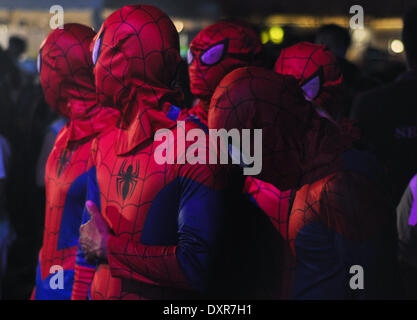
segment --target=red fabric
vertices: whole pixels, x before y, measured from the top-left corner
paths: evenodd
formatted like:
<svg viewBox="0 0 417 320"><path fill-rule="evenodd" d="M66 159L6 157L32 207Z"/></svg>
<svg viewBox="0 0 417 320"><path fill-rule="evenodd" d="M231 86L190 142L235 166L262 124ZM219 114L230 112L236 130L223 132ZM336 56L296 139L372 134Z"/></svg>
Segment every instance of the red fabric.
<svg viewBox="0 0 417 320"><path fill-rule="evenodd" d="M345 139L338 128L326 119L320 118L314 110L312 106L303 96L297 82L292 76L280 75L272 71L256 67L248 67L235 70L226 76L220 83L213 96L210 107L208 124L210 128L240 129L245 128L262 128L263 165L261 173L256 178L272 184L281 190L293 189L304 183L312 181L340 165L341 155L350 145L351 141Z"/></svg>
<svg viewBox="0 0 417 320"><path fill-rule="evenodd" d="M287 239L288 223L288 217L289 213L291 196L292 190L282 191L279 190L271 184L259 180L250 176L245 179L245 183L243 193L251 196L251 197L262 211L268 216L274 226L280 233L284 239Z"/></svg>
<svg viewBox="0 0 417 320"><path fill-rule="evenodd" d="M35 300L36 288L35 286L34 289L32 291L30 298L30 300Z"/></svg>
<svg viewBox="0 0 417 320"><path fill-rule="evenodd" d="M319 117L310 103L304 100L297 81L292 76L282 75L261 68L249 67L235 70L223 79L214 93L209 112L209 128L259 128L263 129L263 168L260 178L273 185L259 194L264 210L287 242L283 259L281 298L320 299L342 299L360 297L373 298L389 294L391 286L390 281L385 282L387 271L393 272L392 266L394 259L392 247L394 243L389 199L380 186L359 171L355 172L355 164L342 161L342 154L350 146L341 129L328 120ZM372 278L362 292L352 292L347 285L348 269L355 264L361 265ZM256 194L256 183L247 180L246 191ZM273 188L284 190L292 188L294 197Z"/></svg>
<svg viewBox="0 0 417 320"><path fill-rule="evenodd" d="M148 299L179 298L194 295L178 257L180 239L164 246L141 244L145 224L153 206L165 206L165 202L154 201L157 196L175 200L187 190L187 185L193 181L211 189L217 181L210 165L174 165L156 162L154 154L156 148L163 143L154 138L155 131L160 128L172 128L175 139L168 144L175 143L178 136L197 126L190 121L185 123L185 128L176 128L176 121L169 120L166 114L172 105L176 105L183 95L177 90L170 87L180 61L178 34L169 17L157 8L148 4L122 7L107 18L97 36L93 50L97 56L95 69L97 93L100 103L119 109L123 115L117 129L97 140L92 149L91 160L96 169L97 187L100 193L101 213L108 223L113 235L108 239L108 263L98 265L91 288L91 299ZM164 233L164 228L178 228L176 221L178 212L154 208L175 219L152 233L155 238ZM172 184L182 178L187 182L172 191Z"/></svg>
<svg viewBox="0 0 417 320"><path fill-rule="evenodd" d="M92 71L93 66L89 46L90 42L93 38L94 32L88 27L77 24L65 24L63 29L57 29L50 33L40 48L39 63L41 84L48 104L59 113L70 118L69 123L60 132L46 164L45 175L46 199L45 224L42 247L39 256L39 276L36 290L39 291L39 296L60 299L69 297L60 295L60 289L52 293L42 293L48 286L51 265L61 265L65 271L74 271L77 247L72 236L78 232L77 222L81 223L82 209L81 205L79 212L66 211L72 217L66 217L70 224L61 224L65 207L68 203L77 204L83 200L81 196L83 190L77 190L69 195L69 191L74 181L89 169L88 160L90 152L92 138L106 132L115 125L119 112L113 109L97 107L95 97L94 79ZM65 292L70 296L72 290L66 282ZM61 249L58 245L61 240Z"/></svg>
<svg viewBox="0 0 417 320"><path fill-rule="evenodd" d="M118 156L114 151L114 144L118 143L116 129L107 135L97 140L92 149L92 162L96 169L98 186L100 190L102 214L108 223L114 235L108 238L108 264L100 264L96 272L91 289L91 296L93 300L98 299L178 299L186 297L190 298L193 294L176 255L177 245L157 246L140 244L140 241L147 217L156 197L168 186L179 177L195 181L207 187L217 189L222 187L221 177L215 172L215 166L182 164L175 165L159 164L155 162L154 151L162 142L151 141L135 153L127 156ZM187 121L184 128L173 128L174 138L173 144L177 144L178 137L193 128L197 128L197 124ZM132 174L132 182L126 181L121 179L130 166ZM123 190L127 185L129 192L123 195ZM186 142L185 152L190 144ZM162 230L155 230L156 235ZM175 200L178 195L173 193ZM175 215L176 211L168 213Z"/></svg>
<svg viewBox="0 0 417 320"><path fill-rule="evenodd" d="M283 297L289 298L293 295L292 286L299 272L296 267L298 261L305 261L314 257L309 258L306 250L300 243L299 237L309 226L319 223L327 228L326 234L336 234L348 243L347 247L351 245L355 245L349 255L347 248L343 248L336 251L348 269L352 264L358 264L362 266L367 274L371 275L363 295L369 299L376 299L380 296L386 298L387 293L392 297L391 285L392 281L385 281L385 274L393 272L392 265L394 261L392 246L395 242L393 227L391 203L390 197L383 193L375 183L368 178L350 171L343 170L332 174L311 184L305 185L296 193L288 223L289 227L287 239L290 249L286 257L288 262L282 278L291 280L284 282L288 285L283 290ZM304 239L306 246L314 250L314 244L315 238ZM338 247L333 243L334 239L330 237L329 246ZM340 290L335 290L335 293L340 300ZM351 291L345 298L353 299ZM318 280L323 275L314 275ZM366 247L372 242L371 249Z"/></svg>
<svg viewBox="0 0 417 320"><path fill-rule="evenodd" d="M114 237L110 237L108 241L108 248L109 252L108 257L113 277L130 278L135 280L153 285L166 285L189 289L190 288L177 261L175 253L177 246L148 246L131 241L127 238ZM152 270L151 279L146 276L150 270ZM126 270L126 265L132 266L132 270ZM158 279L156 281L152 279Z"/></svg>
<svg viewBox="0 0 417 320"><path fill-rule="evenodd" d="M50 33L41 46L39 56L40 80L47 103L58 113L70 119L67 125L67 133L64 140L59 140L65 144L82 140L90 137L104 130L117 115L117 111L103 108L97 108L93 72L92 74L93 65L89 48L91 41L95 34L91 28L78 24L65 24L64 29L57 29Z"/></svg>
<svg viewBox="0 0 417 320"><path fill-rule="evenodd" d="M133 6L126 6L116 11L105 20L95 39L95 45L97 49L97 61L94 69L98 100L102 105L112 107L121 111L121 119L119 123L119 143L115 146L119 155L131 151L142 142L151 137L158 128L169 128L175 124L159 111L167 112L172 104L177 105L182 99L182 92L178 89L171 87L180 62L178 33L169 17L156 7L144 5L135 5Z"/></svg>
<svg viewBox="0 0 417 320"><path fill-rule="evenodd" d="M96 269L77 265L75 269L74 282L71 300L87 300L91 283L94 277L94 274Z"/></svg>
<svg viewBox="0 0 417 320"><path fill-rule="evenodd" d="M207 111L203 106L202 102L200 100L198 103L188 110L186 112L182 111L179 117L179 120L187 118L185 117L187 116L194 116L198 118L204 125L207 125Z"/></svg>
<svg viewBox="0 0 417 320"><path fill-rule="evenodd" d="M325 45L319 45L306 42L301 42L287 48L282 49L281 53L275 64L274 69L277 73L287 75L293 75L298 81L301 86L317 74L320 78L320 87L319 92L314 102L321 107L333 117L336 119L343 106L343 77L336 58Z"/></svg>
<svg viewBox="0 0 417 320"><path fill-rule="evenodd" d="M193 57L189 67L190 82L191 92L202 101L202 107L207 111L211 96L218 84L225 75L237 68L250 65L260 65L262 62L262 46L259 37L249 24L238 21L228 21L224 20L212 25L201 31L192 41L190 45L190 53ZM220 60L212 65L205 65L201 60L201 56L211 48L217 44L226 42L225 51Z"/></svg>

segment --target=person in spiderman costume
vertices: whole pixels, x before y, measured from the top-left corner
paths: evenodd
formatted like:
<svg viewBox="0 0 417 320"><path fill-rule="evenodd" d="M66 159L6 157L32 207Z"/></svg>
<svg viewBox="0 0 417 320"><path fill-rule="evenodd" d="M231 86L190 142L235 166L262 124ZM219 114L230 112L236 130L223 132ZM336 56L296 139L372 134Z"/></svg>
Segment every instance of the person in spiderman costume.
<svg viewBox="0 0 417 320"><path fill-rule="evenodd" d="M243 234L236 232L228 235L240 243L228 242L231 249L226 249L224 254L229 256L232 249L236 254L231 260L235 260L236 265L247 265L247 271L232 265L229 267L235 270L233 274L236 284L228 286L236 288L234 292L229 293L230 297L253 298L268 298L275 297L275 292L271 293L276 285L272 279L277 271L264 268L269 264L277 264L280 257L276 245L270 246L270 239L274 239L278 242L274 231L270 229L269 223L257 214L258 208L267 208L275 205L271 200L275 201L276 197L271 197L270 192L275 193L275 188L271 188L265 183L250 176L243 180L238 178L236 173L232 173L230 178L234 180L235 188L243 192L229 197L235 197L235 207L236 217L229 216L233 229L240 230ZM192 40L187 56L191 92L197 100L194 106L188 110L177 111L178 119L183 119L190 117L205 130L209 129L207 125L207 117L208 109L213 92L223 77L235 69L246 66L262 66L264 62L264 49L261 43L259 36L251 25L243 21L234 19L232 20L222 20L205 28ZM259 261L250 266L246 258L247 250L255 251L253 261ZM253 283L245 280L246 286L242 287L242 278L251 278ZM242 274L237 274L236 269L242 270ZM271 251L277 251L276 255L271 255ZM228 248L227 244L223 244L223 248ZM229 273L229 283L232 276ZM236 207L237 202L240 206ZM257 208L253 207L252 202Z"/></svg>
<svg viewBox="0 0 417 320"><path fill-rule="evenodd" d="M292 259L284 262L287 269L283 271L287 280L287 298L304 299L362 299L385 298L394 296L395 266L395 225L389 199L379 183L380 176L374 165L360 158L355 158L348 152L351 145L351 139L331 121L318 115L311 103L305 99L298 82L294 77L280 74L261 68L248 67L235 70L223 79L214 93L209 110L208 123L210 128L225 129L261 128L263 132L262 151L263 169L257 178L271 184L279 190L293 190L287 211L276 208L275 212L267 211L272 221L291 248Z"/></svg>
<svg viewBox="0 0 417 320"><path fill-rule="evenodd" d="M331 121L341 129L344 135L351 135L354 140L359 138L359 132L352 122L346 119L340 119L339 115L343 109L344 95L343 75L336 59L326 46L314 44L307 42L301 42L283 49L274 66L274 71L280 74L290 75L296 78L299 85L306 100L311 102L320 116L326 118ZM248 177L245 184L245 192L250 195L254 202L271 218L274 225L280 230L283 235L286 231L286 225L279 222L276 217L281 216L281 212L287 212L292 198L293 190L279 190L273 185L269 183L263 182L252 177ZM278 297L284 297L288 296L288 282L284 273L280 290ZM356 154L360 151L351 149L348 154L355 153L349 158L375 158L368 154L363 152ZM291 250L288 244L284 247L284 256L291 256ZM367 159L368 163L373 162L376 166L375 159ZM282 269L286 270L290 266L286 266ZM285 264L289 259L284 259Z"/></svg>
<svg viewBox="0 0 417 320"><path fill-rule="evenodd" d="M89 292L91 299L166 299L195 298L206 291L211 272L211 260L216 251L216 242L222 227L222 219L224 208L223 175L219 166L213 165L184 163L184 155L188 149L190 141L181 149L181 140L192 128L199 128L191 120L178 123L168 117L169 111L181 101L183 95L179 89L171 87L180 62L178 33L169 17L159 9L150 5L132 5L118 9L105 20L95 39L93 51L94 70L98 102L121 111L121 117L115 129L96 140L92 148L88 187L89 199L96 198L94 202L87 202L86 207L92 218L80 227L80 244L86 262L91 265L96 261L97 266ZM163 146L177 150L170 164L160 160L164 157ZM165 138L161 131L173 135Z"/></svg>
<svg viewBox="0 0 417 320"><path fill-rule="evenodd" d="M178 119L184 119L191 116L200 123L201 127L207 130L207 117L208 109L213 92L223 77L235 69L246 66L261 66L263 63L263 47L259 37L251 26L243 21L237 20L222 20L204 29L192 40L187 56L187 60L189 67L189 73L191 92L197 99L197 103L189 110L177 111L178 115ZM244 193L250 195L253 199L257 198L260 191L265 189L263 183L249 176L245 181L244 188Z"/></svg>
<svg viewBox="0 0 417 320"><path fill-rule="evenodd" d="M220 80L227 74L233 70L240 67L252 65L259 66L263 64L263 48L258 35L250 25L242 21L236 20L222 20L202 30L192 41L189 48L187 58L189 69L190 86L191 92L197 100L196 104L187 112L183 112L179 119L192 115L196 117L203 125L207 125L207 114L211 97Z"/></svg>
<svg viewBox="0 0 417 320"><path fill-rule="evenodd" d="M46 198L45 226L42 247L39 254L39 262L36 274L36 285L32 295L32 299L70 299L73 285L74 271L79 234L86 194L86 173L88 169L88 160L93 139L115 125L118 115L117 110L100 108L96 104L92 59L89 50L89 45L95 34L91 28L79 24L71 23L51 32L40 47L38 58L38 68L41 83L46 101L53 110L70 120L58 135L46 165L45 176ZM56 289L51 283L56 285L60 282L53 279L58 271L57 265L63 269L64 275L63 288Z"/></svg>
<svg viewBox="0 0 417 320"><path fill-rule="evenodd" d="M313 103L317 111L320 115L329 119L339 120L340 114L343 108L344 98L343 76L336 58L325 45L320 45L307 42L300 42L282 50L274 66L274 71L280 74L291 75L295 77L302 89L305 98Z"/></svg>

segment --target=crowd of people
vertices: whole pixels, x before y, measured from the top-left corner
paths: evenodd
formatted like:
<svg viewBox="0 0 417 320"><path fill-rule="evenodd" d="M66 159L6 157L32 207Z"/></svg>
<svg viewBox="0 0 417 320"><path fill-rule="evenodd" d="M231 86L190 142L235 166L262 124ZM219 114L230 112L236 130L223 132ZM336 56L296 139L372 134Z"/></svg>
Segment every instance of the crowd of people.
<svg viewBox="0 0 417 320"><path fill-rule="evenodd" d="M169 16L152 5L132 5L116 10L103 23L97 34L90 27L70 22L50 33L40 47L37 63L38 77L21 71L17 60L26 48L23 39L11 37L8 50L0 52L0 293L4 299L64 300L111 299L417 299L417 291L417 157L417 110L413 88L417 83L417 7L406 12L402 34L408 68L387 61L374 64L369 56L361 68L344 58L351 42L349 32L338 25L321 26L314 38L284 44L275 57L270 47L261 44L258 31L248 23L234 19L224 19L203 29L191 42L185 62L180 55L178 34ZM204 161L213 158L210 138L201 143L194 131L208 132L215 129L244 135L247 129L262 129L262 139L244 150L231 139L215 148L214 160L228 154L230 162ZM256 149L261 151L262 169L258 175L245 175L245 170ZM175 150L169 162L157 161L161 148Z"/></svg>

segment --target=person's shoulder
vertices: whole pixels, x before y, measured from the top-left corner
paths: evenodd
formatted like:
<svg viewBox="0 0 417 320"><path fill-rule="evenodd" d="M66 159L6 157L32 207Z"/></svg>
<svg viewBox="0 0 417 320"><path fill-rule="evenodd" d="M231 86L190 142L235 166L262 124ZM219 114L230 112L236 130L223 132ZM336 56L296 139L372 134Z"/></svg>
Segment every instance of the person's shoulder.
<svg viewBox="0 0 417 320"><path fill-rule="evenodd" d="M389 97L394 98L399 95L403 95L405 91L410 95L415 95L414 90L417 84L417 77L411 77L404 75L395 80L389 83L384 84L381 86L371 89L359 95L364 99L370 98L371 99L378 98L382 101L384 101L385 97Z"/></svg>
<svg viewBox="0 0 417 320"><path fill-rule="evenodd" d="M393 88L395 88L396 84L392 83L388 84L386 84L381 86L370 89L359 94L358 93L357 100L360 101L364 101L368 102L369 100L374 101L381 99L384 96L390 95L392 92Z"/></svg>
<svg viewBox="0 0 417 320"><path fill-rule="evenodd" d="M352 240L363 240L369 238L385 229L389 222L393 209L390 204L390 199L378 190L372 181L361 175L348 171L341 170L332 174L321 181L320 191L316 196L320 215L329 226L340 234L346 236Z"/></svg>
<svg viewBox="0 0 417 320"><path fill-rule="evenodd" d="M386 111L391 112L394 107L398 107L401 103L401 100L408 98L408 92L401 87L402 85L399 81L395 81L360 93L354 98L350 118L361 120L365 117L367 119L373 119L376 112Z"/></svg>

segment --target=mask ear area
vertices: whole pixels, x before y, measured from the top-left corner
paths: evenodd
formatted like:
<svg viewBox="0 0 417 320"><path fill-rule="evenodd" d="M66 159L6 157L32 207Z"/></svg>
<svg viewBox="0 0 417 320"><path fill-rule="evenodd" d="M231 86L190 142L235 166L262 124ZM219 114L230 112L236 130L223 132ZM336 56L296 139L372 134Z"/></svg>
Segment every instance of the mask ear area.
<svg viewBox="0 0 417 320"><path fill-rule="evenodd" d="M227 51L228 40L225 40L214 45L209 48L204 52L201 54L200 59L202 63L203 64L209 66L214 65L221 61L226 53Z"/></svg>
<svg viewBox="0 0 417 320"><path fill-rule="evenodd" d="M92 58L93 64L94 66L97 62L98 58L100 54L102 43L103 36L104 34L104 29L103 31L100 35L96 40L94 44L93 50L92 53Z"/></svg>
<svg viewBox="0 0 417 320"><path fill-rule="evenodd" d="M301 88L303 92L305 99L309 101L316 99L319 93L321 85L321 82L320 75L318 74L308 80L303 84L302 84Z"/></svg>

